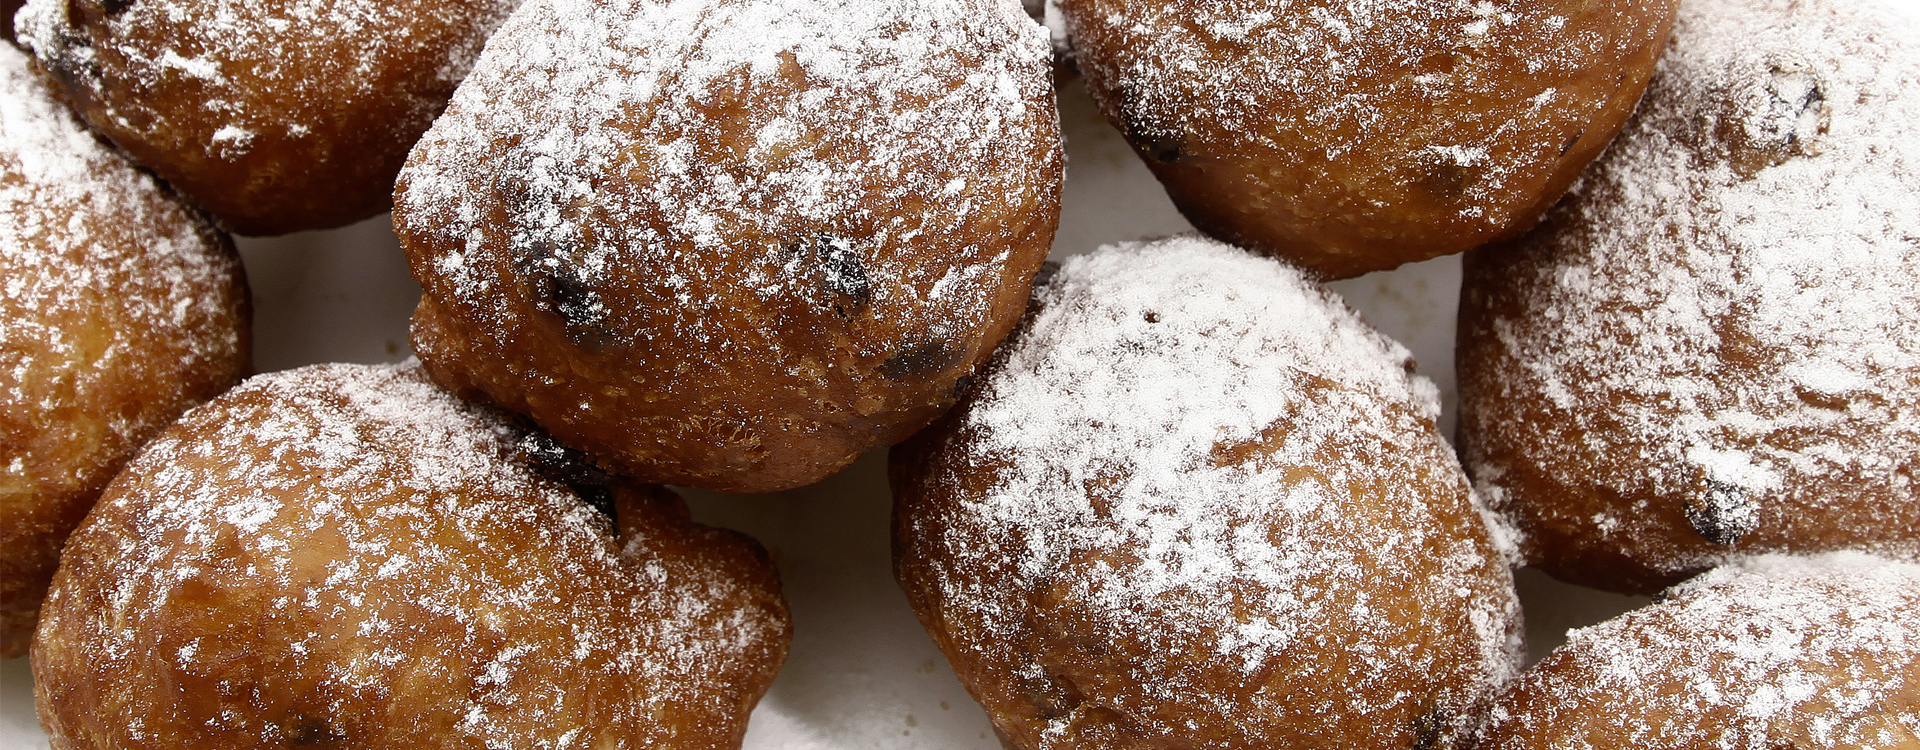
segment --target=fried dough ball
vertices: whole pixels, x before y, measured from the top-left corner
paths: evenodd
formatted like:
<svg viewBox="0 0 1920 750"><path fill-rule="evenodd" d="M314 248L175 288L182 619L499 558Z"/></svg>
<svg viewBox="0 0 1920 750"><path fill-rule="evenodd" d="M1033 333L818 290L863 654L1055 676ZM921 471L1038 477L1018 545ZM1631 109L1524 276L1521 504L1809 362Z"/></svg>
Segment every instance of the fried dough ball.
<svg viewBox="0 0 1920 750"><path fill-rule="evenodd" d="M1446 0L1358 3L1343 0L1060 0L1090 93L1167 189L1177 207L1196 227L1230 242L1297 261L1326 278L1343 278L1464 250L1523 232L1557 199L1633 111L1667 35L1678 0L1537 0L1470 3Z"/></svg>
<svg viewBox="0 0 1920 750"><path fill-rule="evenodd" d="M1016 322L1057 225L1062 156L1050 79L1048 36L1012 3L976 0L533 0L503 26L441 120L415 150L398 187L394 222L425 294L414 320L413 344L438 382L523 415L616 472L643 480L752 493L816 482L870 449L903 440L951 404L958 386Z"/></svg>
<svg viewBox="0 0 1920 750"><path fill-rule="evenodd" d="M1515 519L1529 562L1564 580L1618 591L1652 592L1742 552L1872 549L1903 556L1920 555L1920 515L1914 480L1920 448L1920 244L1920 50L1913 23L1879 0L1698 0L1683 8L1670 50L1639 114L1578 188L1529 238L1468 257L1459 344L1463 444L1468 467L1489 503Z"/></svg>
<svg viewBox="0 0 1920 750"><path fill-rule="evenodd" d="M256 377L181 419L122 473L69 544L45 609L32 654L39 713L55 748L222 748L303 745L362 748L738 748L750 709L767 688L784 656L791 629L775 573L761 548L741 535L692 523L679 499L662 489L615 485L618 529L565 484L543 476L551 454L536 440L431 385L416 366L323 365Z"/></svg>
<svg viewBox="0 0 1920 750"><path fill-rule="evenodd" d="M518 0L31 0L19 17L19 35L88 123L235 233L267 235L340 226L379 214L389 208L393 181L412 145L431 124L495 26L511 11Z"/></svg>
<svg viewBox="0 0 1920 750"><path fill-rule="evenodd" d="M1508 567L1452 453L1436 433L1437 390L1416 374L1408 351L1365 326L1339 299L1287 266L1197 237L1109 247L1068 261L1036 297L1037 310L1000 352L961 407L893 451L895 572L915 611L1010 747L1032 750L1375 748L1455 748L1483 700L1517 672L1519 611Z"/></svg>
<svg viewBox="0 0 1920 750"><path fill-rule="evenodd" d="M250 363L248 294L238 259L228 239L134 166L95 139L29 70L26 58L12 46L0 45L0 659L24 654L63 543L113 476L140 446L185 410L236 383Z"/></svg>
<svg viewBox="0 0 1920 750"><path fill-rule="evenodd" d="M1658 748L1662 750L1913 750L1920 747L1920 568L1851 552L1807 557L1765 556L1713 571L1669 592L1662 602L1571 633L1568 642L1529 671L1494 707L1478 750L1591 750L1597 748Z"/></svg>

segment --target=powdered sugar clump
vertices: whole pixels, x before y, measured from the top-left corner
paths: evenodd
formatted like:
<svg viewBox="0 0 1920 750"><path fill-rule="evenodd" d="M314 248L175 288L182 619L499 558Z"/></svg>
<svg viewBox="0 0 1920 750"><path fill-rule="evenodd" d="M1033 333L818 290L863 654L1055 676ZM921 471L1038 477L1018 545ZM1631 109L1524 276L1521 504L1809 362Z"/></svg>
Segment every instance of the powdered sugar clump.
<svg viewBox="0 0 1920 750"><path fill-rule="evenodd" d="M1702 535L1721 545L1743 537L1772 549L1793 548L1835 527L1860 529L1864 539L1916 548L1911 512L1875 512L1873 497L1904 505L1913 494L1910 462L1920 447L1920 244L1920 46L1911 41L1917 26L1879 1L1701 0L1683 5L1670 48L1635 119L1524 251L1491 254L1466 298L1467 319L1489 304L1509 305L1475 324L1485 345L1462 349L1468 444L1481 457L1474 471L1492 495L1501 495L1516 461L1539 462L1538 471L1570 486L1605 485L1628 503L1594 515L1592 538L1674 517L1645 509L1684 502ZM1710 545L1619 541L1639 563L1668 573L1696 569L1721 558ZM1537 404L1565 438L1543 439L1532 425L1485 422L1476 403ZM1516 503L1556 503L1558 499L1514 497Z"/></svg>
<svg viewBox="0 0 1920 750"><path fill-rule="evenodd" d="M1673 589L1661 603L1570 634L1569 641L1524 678L1490 715L1488 750L1517 747L1569 750L1602 747L1695 747L1731 750L1770 750L1781 747L1854 747L1905 748L1920 742L1920 685L1912 675L1920 650L1920 567L1849 552L1810 557L1764 556L1721 568Z"/></svg>
<svg viewBox="0 0 1920 750"><path fill-rule="evenodd" d="M1420 721L1442 735L1452 717L1513 673L1517 609L1509 577L1449 451L1433 430L1437 396L1400 346L1368 328L1339 300L1292 269L1207 240L1184 238L1114 247L1069 259L1037 298L1038 311L1002 350L963 411L895 460L917 462L902 486L903 584L941 614L921 610L963 675L993 672L975 662L1011 659L1019 680L1044 682L1056 670L1077 685L1084 704L1027 727L1000 727L1045 748L1086 741L1095 706L1123 714L1149 735L1192 740L1238 722L1250 736L1277 737L1311 723L1330 733L1342 712L1383 711L1376 738L1401 737ZM1189 725L1168 719L1169 704L1191 708ZM1054 664L1046 653L1056 648L1077 654ZM1259 686L1298 682L1314 688L1263 689ZM1116 694L1108 681L1138 683ZM1014 689L989 682L975 693Z"/></svg>

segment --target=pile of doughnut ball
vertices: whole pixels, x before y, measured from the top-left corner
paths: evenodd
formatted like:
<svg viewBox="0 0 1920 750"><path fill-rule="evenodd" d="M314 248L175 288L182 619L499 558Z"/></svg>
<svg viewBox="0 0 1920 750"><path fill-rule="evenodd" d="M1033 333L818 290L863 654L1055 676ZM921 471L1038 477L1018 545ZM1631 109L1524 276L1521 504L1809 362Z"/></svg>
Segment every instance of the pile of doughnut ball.
<svg viewBox="0 0 1920 750"><path fill-rule="evenodd" d="M792 628L769 556L745 536L696 524L668 485L760 493L806 485L891 445L896 575L915 611L1009 748L1183 750L1278 748L1920 748L1920 426L1920 42L1897 0L1062 0L1032 8L994 0L30 0L3 4L20 46L0 48L0 656L31 654L38 712L55 748L249 747L734 748L785 655ZM273 234L337 226L389 211L423 295L411 326L417 363L323 366L250 376L249 295L228 233ZM1076 73L1201 234L1110 246L1050 265L1064 169L1054 81ZM1375 331L1320 283L1467 250L1459 327L1460 450L1438 433L1439 396L1404 347ZM1523 564L1601 590L1661 594L1655 604L1586 630L1525 673L1512 568Z"/></svg>

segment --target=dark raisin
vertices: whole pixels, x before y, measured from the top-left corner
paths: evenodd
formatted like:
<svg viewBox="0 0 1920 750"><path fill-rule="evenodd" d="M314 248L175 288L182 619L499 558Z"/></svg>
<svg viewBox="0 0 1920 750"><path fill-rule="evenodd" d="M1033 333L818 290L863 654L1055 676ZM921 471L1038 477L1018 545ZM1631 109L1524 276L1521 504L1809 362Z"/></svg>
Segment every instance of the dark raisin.
<svg viewBox="0 0 1920 750"><path fill-rule="evenodd" d="M527 457L535 471L550 479L573 485L606 486L613 483L613 477L600 469L589 460L584 453L565 446L544 432L529 432L520 440L520 448Z"/></svg>
<svg viewBox="0 0 1920 750"><path fill-rule="evenodd" d="M829 295L828 303L837 314L844 318L858 314L866 308L872 297L872 284L861 256L853 248L852 241L822 233L807 240L786 243L781 249L790 258L805 255L803 262L813 270L817 270L819 287Z"/></svg>
<svg viewBox="0 0 1920 750"><path fill-rule="evenodd" d="M973 383L974 377L970 374L957 378L950 392L950 398L954 399L958 399L965 395Z"/></svg>
<svg viewBox="0 0 1920 750"><path fill-rule="evenodd" d="M583 500L610 518L614 516L613 498L609 487L617 480L596 465L583 453L564 446L543 431L526 433L519 442L519 448L533 470L547 479L567 485Z"/></svg>
<svg viewBox="0 0 1920 750"><path fill-rule="evenodd" d="M592 242L576 233L589 231L581 215L594 210L594 202L587 197L563 195L551 187L525 179L523 175L537 171L539 155L516 138L505 144L493 186L511 220L508 228L515 268L526 281L528 297L536 310L559 317L565 335L575 345L597 349L613 339L607 326L612 311L585 271L579 247ZM526 217L545 217L533 221ZM577 234L558 234L568 230Z"/></svg>
<svg viewBox="0 0 1920 750"><path fill-rule="evenodd" d="M1178 162L1182 155L1181 149L1183 144L1178 140L1161 137L1156 137L1140 141L1140 148L1154 161L1164 164L1172 164Z"/></svg>
<svg viewBox="0 0 1920 750"><path fill-rule="evenodd" d="M324 721L312 717L296 716L289 734L290 744L298 746L343 742L347 738Z"/></svg>
<svg viewBox="0 0 1920 750"><path fill-rule="evenodd" d="M910 345L897 352L883 363L879 369L880 374L892 380L903 381L925 378L944 370L957 363L964 354L963 350L941 341L927 341Z"/></svg>
<svg viewBox="0 0 1920 750"><path fill-rule="evenodd" d="M1443 709L1436 708L1425 712L1415 719L1413 725L1414 737L1413 750L1430 750L1438 746L1449 719L1447 712Z"/></svg>
<svg viewBox="0 0 1920 750"><path fill-rule="evenodd" d="M604 345L608 337L604 327L609 311L591 284L581 277L576 266L566 261L552 242L538 238L529 243L520 255L523 270L529 281L535 308L560 318L567 337L575 344L591 348Z"/></svg>
<svg viewBox="0 0 1920 750"><path fill-rule="evenodd" d="M823 285L828 292L852 300L854 309L863 308L871 300L872 294L871 284L859 254L855 252L847 240L822 235L816 239L814 249L823 277Z"/></svg>
<svg viewBox="0 0 1920 750"><path fill-rule="evenodd" d="M588 343L586 339L597 339L600 334L598 326L605 318L605 309L596 292L583 280L564 269L556 269L553 273L545 276L541 285L542 296L551 310L561 317L567 329L568 337L578 343Z"/></svg>
<svg viewBox="0 0 1920 750"><path fill-rule="evenodd" d="M130 8L135 0L102 0L101 4L104 11L109 15L116 15L121 13Z"/></svg>
<svg viewBox="0 0 1920 750"><path fill-rule="evenodd" d="M617 518L613 492L607 487L577 485L572 488L581 500L610 520Z"/></svg>
<svg viewBox="0 0 1920 750"><path fill-rule="evenodd" d="M1753 530L1757 523L1757 513L1746 491L1741 487L1709 478L1705 483L1705 489L1689 500L1684 509L1685 516L1696 532L1709 543L1718 546L1732 546L1742 537Z"/></svg>
<svg viewBox="0 0 1920 750"><path fill-rule="evenodd" d="M1825 98L1822 85L1817 77L1774 70L1774 79L1768 88L1769 100L1769 113L1775 121L1774 129L1782 135L1786 148L1799 151L1803 138L1825 131L1826 125L1821 115Z"/></svg>
<svg viewBox="0 0 1920 750"><path fill-rule="evenodd" d="M1828 115L1823 84L1818 74L1812 70L1771 68L1764 100L1736 99L1735 109L1718 120L1715 130L1726 146L1729 163L1742 177L1750 177L1761 170L1781 164L1797 156L1817 153L1817 139L1828 130Z"/></svg>
<svg viewBox="0 0 1920 750"><path fill-rule="evenodd" d="M71 95L79 95L92 89L95 83L103 78L97 55L91 52L92 43L81 30L62 27L56 31L50 55L43 55L43 62L48 73Z"/></svg>

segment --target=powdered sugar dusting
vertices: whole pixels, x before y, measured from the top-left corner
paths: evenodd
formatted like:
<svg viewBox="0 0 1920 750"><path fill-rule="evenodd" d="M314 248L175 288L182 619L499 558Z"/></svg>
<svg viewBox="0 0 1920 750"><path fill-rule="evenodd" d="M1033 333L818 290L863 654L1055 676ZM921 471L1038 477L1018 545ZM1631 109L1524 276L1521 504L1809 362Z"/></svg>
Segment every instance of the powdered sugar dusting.
<svg viewBox="0 0 1920 750"><path fill-rule="evenodd" d="M247 364L246 300L237 259L225 239L159 185L93 137L31 72L25 57L10 45L0 45L0 434L5 434L0 479L0 551L9 575L0 584L0 654L21 646L62 541L98 492L142 442L187 408L234 383Z"/></svg>
<svg viewBox="0 0 1920 750"><path fill-rule="evenodd" d="M1261 160L1276 165L1327 165L1325 176L1303 172L1286 177L1318 184L1263 184L1232 188L1255 197L1276 192L1312 196L1287 205L1304 221L1332 211L1392 220L1439 205L1453 212L1452 221L1489 237L1536 210L1544 170L1584 135L1618 81L1595 87L1597 61L1624 61L1653 42L1668 3L1612 5L1608 10L1548 3L1497 3L1480 0L1344 0L1160 2L1070 0L1064 4L1094 96L1142 149L1232 161ZM1569 11L1591 15L1570 20Z"/></svg>
<svg viewBox="0 0 1920 750"><path fill-rule="evenodd" d="M7 209L7 220L0 223L0 241L8 268L3 291L9 307L55 317L58 310L94 289L92 282L125 273L124 267L157 266L154 283L175 290L151 300L128 300L139 308L132 316L159 331L185 326L191 309L218 305L222 300L192 296L192 285L221 285L236 268L212 234L188 212L167 198L157 183L96 140L28 69L27 59L12 47L0 47L0 148L4 148L6 179L0 182L0 205ZM151 254L124 255L126 249L88 234L94 217L115 217L127 239ZM9 317L5 339L26 342L59 338L56 332L34 333L36 315ZM232 334L225 337L228 346L234 346Z"/></svg>
<svg viewBox="0 0 1920 750"><path fill-rule="evenodd" d="M409 149L439 113L493 29L518 0L108 0L81 2L42 0L27 4L18 16L21 39L90 125L232 231L245 234L275 234L340 226L380 213L391 205L393 180Z"/></svg>
<svg viewBox="0 0 1920 750"><path fill-rule="evenodd" d="M454 34L464 42L435 53L443 61L434 73L445 84L459 82L491 31L512 9L518 0L460 0L426 3L373 0L296 0L266 4L239 0L107 3L106 35L118 42L98 46L69 44L62 36L75 33L72 5L65 0L29 0L17 18L23 45L41 55L77 55L79 59L61 62L63 68L98 71L107 63L130 84L154 91L179 92L203 88L212 95L195 102L194 118L216 114L223 124L211 130L207 144L185 144L237 163L246 155L258 134L267 134L266 142L298 141L315 126L330 127L329 113L346 101L417 94L395 67L420 40L405 32L426 19L466 32ZM109 116L122 126L159 136L196 131L171 121L176 103L166 96L156 102L134 97L114 99ZM445 102L427 98L413 103L414 119L422 126ZM255 88L270 92L278 106L263 107L266 97L231 97ZM336 55L338 49L356 49L356 55ZM155 40L156 29L167 36Z"/></svg>
<svg viewBox="0 0 1920 750"><path fill-rule="evenodd" d="M383 718L381 706L420 708L419 726L496 747L605 747L614 742L648 745L681 730L737 737L746 711L784 649L784 619L775 594L737 576L738 562L707 555L683 525L622 521L633 533L616 545L608 520L563 486L532 473L515 428L427 383L416 363L397 366L324 365L257 377L190 415L136 459L72 543L86 581L56 586L43 633L38 677L48 690L72 689L78 671L119 670L117 679L198 685L215 678L242 692L225 713L206 717L214 688L115 696L133 722L125 737L158 741L198 731L269 744L318 735L362 741L419 739L416 726ZM230 617L259 618L244 637L221 636L216 622ZM306 688L284 720L273 703L287 682Z"/></svg>
<svg viewBox="0 0 1920 750"><path fill-rule="evenodd" d="M1908 747L1920 741L1920 709L1912 667L1920 661L1920 567L1849 552L1810 557L1764 556L1721 568L1671 590L1664 602L1570 634L1568 642L1528 675L1491 713L1489 748L1669 747L1684 741L1691 747L1750 750L1784 747Z"/></svg>
<svg viewBox="0 0 1920 750"><path fill-rule="evenodd" d="M1694 495L1709 487L1733 536L1768 522L1768 506L1819 507L1821 478L1908 496L1912 490L1907 464L1920 448L1920 336L1920 222L1920 131L1920 45L1911 44L1915 24L1878 1L1701 0L1683 5L1670 47L1637 116L1553 218L1557 230L1535 235L1524 268L1489 271L1488 278L1516 277L1520 317L1489 320L1487 329L1511 355L1513 367L1487 378L1501 398L1551 404L1553 419L1573 420L1567 432L1610 441L1601 451L1574 451L1569 472L1587 472L1594 461L1633 466L1637 494ZM1710 564L1713 552L1660 550L1648 564L1674 572ZM1496 492L1501 466L1475 467ZM1581 402L1608 404L1603 410L1574 408Z"/></svg>
<svg viewBox="0 0 1920 750"><path fill-rule="evenodd" d="M951 629L957 651L980 658L1014 648L1038 622L1087 618L1077 637L1146 644L1116 670L1140 686L1112 708L1175 738L1194 732L1146 707L1156 701L1205 703L1207 679L1258 685L1281 670L1320 670L1315 654L1345 654L1341 676L1295 674L1296 678L1346 681L1320 708L1286 705L1291 698L1266 692L1198 712L1258 723L1284 712L1407 711L1406 703L1430 700L1456 713L1513 672L1516 606L1506 572L1449 452L1433 430L1438 397L1402 347L1372 331L1336 298L1292 269L1204 239L1186 238L1116 246L1069 259L1037 298L1038 311L1002 351L916 483L951 493L967 488L954 503L902 520L909 538L950 529L922 543L946 620L971 623ZM1076 713L1052 718L1047 742L1071 743ZM1414 636L1390 613L1425 611ZM1001 568L1013 578L973 577L966 571ZM1381 686L1411 674L1421 687ZM1381 737L1398 736L1406 726L1382 726Z"/></svg>
<svg viewBox="0 0 1920 750"><path fill-rule="evenodd" d="M730 338L700 311L749 300L756 305L821 284L867 301L877 319L927 329L972 327L1008 278L1031 266L1008 259L1006 207L1041 206L1058 187L1044 177L1059 156L1048 78L1048 36L1009 0L784 0L545 0L529 3L506 24L404 171L396 222L404 234L447 238L415 269L430 269L429 294L479 320L500 324L498 259L564 279L585 298L562 304L570 321L596 326L622 316L598 296L605 285L641 283L650 309L683 309L680 331L706 343ZM899 263L895 247L953 245L939 263ZM819 265L857 271L857 287L811 278ZM510 226L497 227L494 203L504 197ZM800 264L815 249L825 258Z"/></svg>

